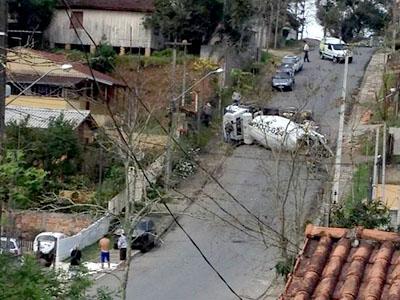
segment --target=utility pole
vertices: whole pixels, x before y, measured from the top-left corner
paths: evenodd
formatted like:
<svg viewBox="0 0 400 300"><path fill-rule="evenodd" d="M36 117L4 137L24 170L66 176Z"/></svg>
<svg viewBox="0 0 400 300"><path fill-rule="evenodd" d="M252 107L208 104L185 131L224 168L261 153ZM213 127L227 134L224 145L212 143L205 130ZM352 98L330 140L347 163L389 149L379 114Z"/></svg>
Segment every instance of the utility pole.
<svg viewBox="0 0 400 300"><path fill-rule="evenodd" d="M377 187L378 181L378 161L379 147L379 143L380 127L377 127L376 129L376 133L375 150L374 157L373 176L372 197L373 200L375 200L377 195L376 194Z"/></svg>
<svg viewBox="0 0 400 300"><path fill-rule="evenodd" d="M183 40L182 43L184 47L183 60L183 69L182 86L182 93L183 95L186 89L186 60L187 50L187 46L191 45L191 43L188 43L187 40ZM182 108L185 104L185 95L182 96L181 104Z"/></svg>
<svg viewBox="0 0 400 300"><path fill-rule="evenodd" d="M383 132L383 138L382 142L383 146L382 151L382 166L381 193L381 200L384 204L385 202L385 178L386 160L386 121L384 121Z"/></svg>
<svg viewBox="0 0 400 300"><path fill-rule="evenodd" d="M393 10L392 15L393 13L393 24L392 41L392 52L394 53L396 49L396 44L397 28L398 24L397 17L397 1L394 1L393 6Z"/></svg>
<svg viewBox="0 0 400 300"><path fill-rule="evenodd" d="M1 61L0 68L0 151L2 151L4 142L5 124L5 108L6 86L6 69L5 69L7 58L7 43L8 15L8 11L7 0L1 0L0 3L0 63Z"/></svg>
<svg viewBox="0 0 400 300"><path fill-rule="evenodd" d="M342 92L342 101L340 109L339 131L338 132L337 147L336 152L335 167L333 184L332 193L332 200L334 204L338 203L339 199L340 176L341 170L342 150L343 136L345 116L346 93L347 87L348 63L348 57L346 54L345 59L345 63L343 83Z"/></svg>
<svg viewBox="0 0 400 300"><path fill-rule="evenodd" d="M0 156L2 156L4 142L5 126L5 108L6 86L6 68L5 68L7 61L7 41L8 33L7 35L8 23L8 9L7 0L0 0ZM2 214L4 205L3 200L0 200L0 235L3 236L3 221Z"/></svg>

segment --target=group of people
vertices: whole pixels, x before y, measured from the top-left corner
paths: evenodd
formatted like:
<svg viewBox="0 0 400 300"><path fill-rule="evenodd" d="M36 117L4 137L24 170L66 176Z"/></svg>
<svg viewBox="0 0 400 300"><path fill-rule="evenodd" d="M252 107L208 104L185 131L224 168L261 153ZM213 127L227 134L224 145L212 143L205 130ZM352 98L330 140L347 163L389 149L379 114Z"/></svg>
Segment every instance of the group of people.
<svg viewBox="0 0 400 300"><path fill-rule="evenodd" d="M110 248L111 242L109 238L105 235L99 242L100 254L101 264L101 268L104 269L104 263L108 263L108 268L110 268ZM124 265L126 260L127 252L127 239L124 233L124 231L119 232L119 236L117 244L119 251L120 260L122 264L123 267Z"/></svg>
<svg viewBox="0 0 400 300"><path fill-rule="evenodd" d="M107 263L109 269L111 264L110 257L111 241L105 234L99 241L100 254L101 268L104 269L104 264ZM120 260L123 266L126 260L127 250L127 240L125 235L123 231L119 234L118 243L117 241L120 256ZM70 252L70 263L71 267L75 268L79 266L81 262L82 257L82 253L77 244Z"/></svg>

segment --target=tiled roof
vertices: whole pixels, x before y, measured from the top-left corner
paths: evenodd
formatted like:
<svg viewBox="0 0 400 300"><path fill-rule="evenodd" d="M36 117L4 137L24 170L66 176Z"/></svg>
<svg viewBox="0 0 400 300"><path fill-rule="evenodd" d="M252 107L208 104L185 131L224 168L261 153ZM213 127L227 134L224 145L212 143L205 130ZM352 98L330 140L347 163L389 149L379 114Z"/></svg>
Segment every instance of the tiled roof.
<svg viewBox="0 0 400 300"><path fill-rule="evenodd" d="M291 299L296 300L316 299L320 300L339 299L348 300L365 299L376 300L380 299L389 300L400 300L400 234L391 232L359 228L352 229L317 227L309 224L306 229L306 243L296 262L293 272L289 277L285 290L280 299L285 300Z"/></svg>
<svg viewBox="0 0 400 300"><path fill-rule="evenodd" d="M38 108L19 106L7 105L5 111L5 124L8 124L12 122L16 122L19 123L24 121L28 116L27 128L48 128L49 124L51 120L56 118L63 114L63 119L71 123L75 129L83 122L90 117L90 111L86 110L82 110L54 109Z"/></svg>
<svg viewBox="0 0 400 300"><path fill-rule="evenodd" d="M92 0L70 0L67 2L69 7L77 9L92 9L105 10L122 11L145 12L154 12L154 4L153 0ZM58 7L65 8L63 1L59 1Z"/></svg>
<svg viewBox="0 0 400 300"><path fill-rule="evenodd" d="M36 50L29 50L38 55L55 63L61 64L68 63L72 65L74 70L75 70L86 75L89 79L93 79L92 73L95 79L100 82L105 84L112 85L116 85L125 86L124 83L106 74L92 69L92 72L90 69L88 66L78 62L72 62L68 61L65 55L63 54L54 53Z"/></svg>
<svg viewBox="0 0 400 300"><path fill-rule="evenodd" d="M54 70L39 82L43 83L48 82L53 84L72 85L84 80L93 80L93 77L89 67L79 62L70 62L64 54L60 54L30 49L18 49L7 54L9 60L7 64L9 72L16 81L23 82L32 82L47 72L63 64L71 64L74 68L67 72L60 70ZM125 86L124 83L108 75L95 70L93 70L94 78L99 82L110 86L114 85Z"/></svg>

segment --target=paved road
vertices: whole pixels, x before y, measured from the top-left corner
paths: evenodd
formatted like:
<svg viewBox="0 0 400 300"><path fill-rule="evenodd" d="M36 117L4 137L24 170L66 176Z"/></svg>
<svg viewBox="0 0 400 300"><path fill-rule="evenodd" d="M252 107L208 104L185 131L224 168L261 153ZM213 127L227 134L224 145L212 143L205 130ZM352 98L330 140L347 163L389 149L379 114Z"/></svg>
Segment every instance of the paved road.
<svg viewBox="0 0 400 300"><path fill-rule="evenodd" d="M280 253L276 235L261 225L267 233L263 236L251 231L241 231L243 225L258 231L260 225L255 218L247 213L213 182L204 187L203 192L212 195L222 207L238 219L234 219L227 215L203 194L196 195L196 202L181 219L182 224L216 268L233 288L237 292L243 297L255 298L263 294L273 280L274 268ZM285 235L295 242L296 233L302 233L302 225L311 207L316 205L315 197L322 181L319 173L310 173L306 163L296 162L296 167L291 169L291 158L285 155L278 155L258 146L239 146L224 162L218 176L219 181L242 203L265 224L280 231L282 222L279 214L282 201L286 201L285 210L286 225ZM175 228L166 235L164 246L134 259L131 269L127 291L129 299L154 300L160 299L167 300L193 299L198 300L218 299L225 300L236 298L204 261L179 228ZM273 100L273 105L286 106L305 106L313 109L317 120L321 123L323 131L335 138L338 119L338 104L335 100L341 95L343 65L320 60L314 51L311 55L312 63L306 64L303 71L296 78L296 88L294 92L278 93ZM353 89L359 84L364 68L372 53L372 49L362 49L349 69L349 89ZM112 285L112 277L105 277L97 283ZM284 195L290 178L291 183L287 199ZM213 213L209 213L199 206L204 206ZM267 299L276 299L276 294L272 295ZM235 227L225 222L230 221Z"/></svg>

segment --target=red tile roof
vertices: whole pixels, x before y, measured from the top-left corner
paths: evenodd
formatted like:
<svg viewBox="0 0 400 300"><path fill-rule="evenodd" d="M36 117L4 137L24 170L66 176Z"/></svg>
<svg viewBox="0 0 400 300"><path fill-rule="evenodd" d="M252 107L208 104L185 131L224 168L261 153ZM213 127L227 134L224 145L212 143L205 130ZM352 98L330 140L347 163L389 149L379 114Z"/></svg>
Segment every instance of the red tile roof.
<svg viewBox="0 0 400 300"><path fill-rule="evenodd" d="M400 234L391 232L359 228L352 229L317 227L309 224L306 229L306 243L296 262L293 272L289 277L284 293L280 296L280 300L302 300L311 299L326 300L333 299L352 300L361 299L376 300L380 299L391 300L400 300Z"/></svg>
<svg viewBox="0 0 400 300"><path fill-rule="evenodd" d="M76 9L92 9L105 10L122 11L145 12L154 12L154 4L153 0L68 0L67 3L71 8ZM65 8L63 1L59 1L58 7Z"/></svg>
<svg viewBox="0 0 400 300"><path fill-rule="evenodd" d="M29 50L44 58L59 64L68 63L72 65L74 70L83 73L93 79L90 68L88 66L78 62L72 62L68 61L65 55L61 54L54 53L36 50ZM123 82L112 77L106 74L92 69L95 79L102 82L111 85L127 86Z"/></svg>

